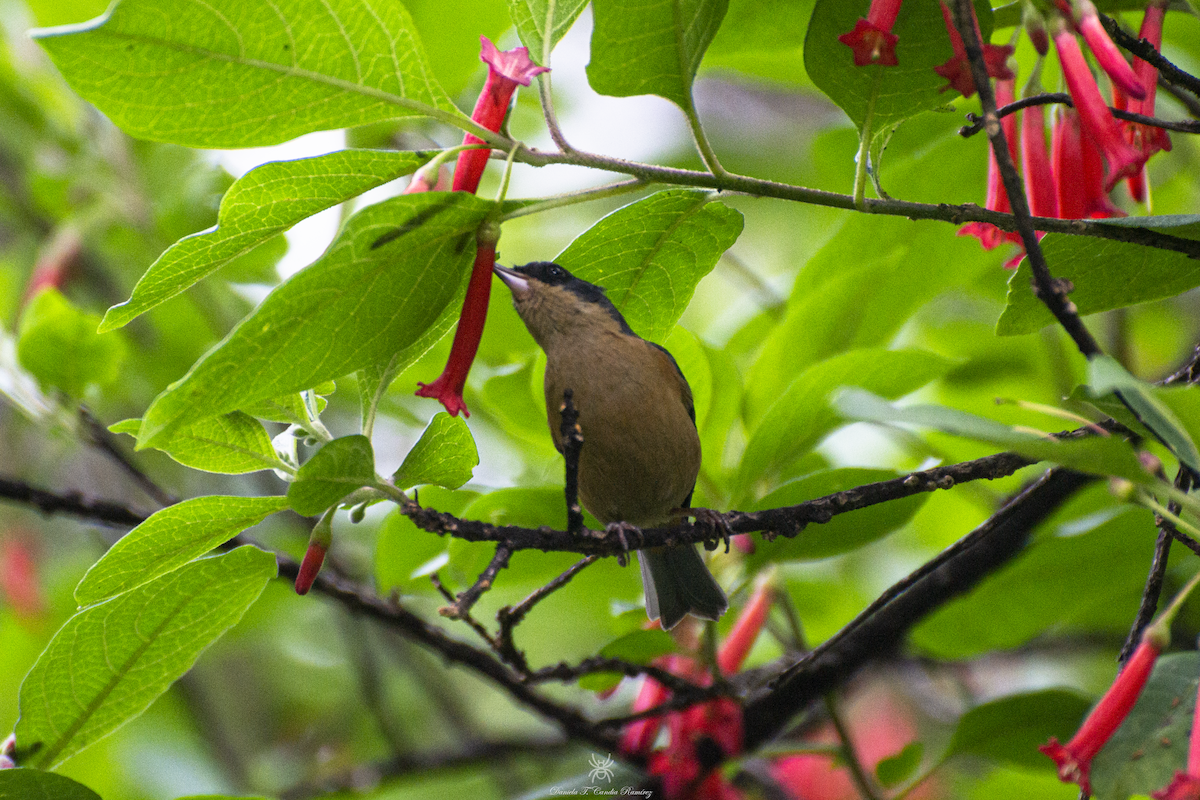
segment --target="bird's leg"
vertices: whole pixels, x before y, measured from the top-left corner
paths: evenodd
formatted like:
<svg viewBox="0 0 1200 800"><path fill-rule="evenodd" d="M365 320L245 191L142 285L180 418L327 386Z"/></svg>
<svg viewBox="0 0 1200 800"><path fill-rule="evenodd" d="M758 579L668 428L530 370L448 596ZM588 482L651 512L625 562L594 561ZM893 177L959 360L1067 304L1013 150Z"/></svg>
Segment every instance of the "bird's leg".
<svg viewBox="0 0 1200 800"><path fill-rule="evenodd" d="M641 529L627 522L622 521L610 523L606 526L606 532L610 534L615 534L623 549L623 552L617 553L618 564L623 567L628 564L628 554L630 550L629 541L629 537L636 534L639 542L643 541Z"/></svg>
<svg viewBox="0 0 1200 800"><path fill-rule="evenodd" d="M723 514L712 509L704 508L681 508L678 513L694 517L697 525L706 533L704 544L706 550L714 550L720 542L724 541L725 553L729 553L730 543L730 538L733 534Z"/></svg>

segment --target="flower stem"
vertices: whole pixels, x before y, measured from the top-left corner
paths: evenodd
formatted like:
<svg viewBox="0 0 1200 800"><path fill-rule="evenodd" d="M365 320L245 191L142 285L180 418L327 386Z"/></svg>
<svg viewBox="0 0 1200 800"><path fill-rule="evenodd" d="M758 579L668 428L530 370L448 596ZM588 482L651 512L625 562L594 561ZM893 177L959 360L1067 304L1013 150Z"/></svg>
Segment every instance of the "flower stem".
<svg viewBox="0 0 1200 800"><path fill-rule="evenodd" d="M867 106L862 125L859 148L856 159L856 166L853 195L854 208L859 211L866 211L865 191L870 155L870 145L872 138L872 129L876 100L878 96L883 70L882 65L876 65L872 88L868 98Z"/></svg>
<svg viewBox="0 0 1200 800"><path fill-rule="evenodd" d="M502 222L516 218L549 210L613 196L617 196L635 191L647 185L647 182L639 178L634 178L629 180L612 183L590 189L556 195L517 209L502 215L498 220Z"/></svg>
<svg viewBox="0 0 1200 800"><path fill-rule="evenodd" d="M842 718L835 699L832 695L825 695L824 702L828 713L841 743L841 754L862 797L866 800L881 800L880 795L855 751L849 730Z"/></svg>

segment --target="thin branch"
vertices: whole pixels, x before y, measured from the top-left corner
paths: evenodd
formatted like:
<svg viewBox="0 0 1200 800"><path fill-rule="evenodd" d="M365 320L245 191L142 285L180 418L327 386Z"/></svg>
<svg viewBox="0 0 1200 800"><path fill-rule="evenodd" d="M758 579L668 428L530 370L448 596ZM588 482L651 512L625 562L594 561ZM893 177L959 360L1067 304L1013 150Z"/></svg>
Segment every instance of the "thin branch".
<svg viewBox="0 0 1200 800"><path fill-rule="evenodd" d="M1170 121L1131 112L1110 106L1110 111L1116 118L1170 131L1200 134L1200 120ZM1026 108L1040 105L1063 104L1074 108L1073 99L1066 93L1045 93L1022 98L997 109L997 117L1002 118ZM967 113L968 124L959 129L959 135L967 139L984 129L984 119L973 113Z"/></svg>
<svg viewBox="0 0 1200 800"><path fill-rule="evenodd" d="M450 636L446 632L395 602L381 598L368 589L323 571L316 578L312 590L341 604L350 610L377 621L401 633L411 640L431 650L449 662L467 667L496 684L518 702L559 725L571 737L605 750L616 750L617 741L612 735L601 731L575 709L561 704L533 690L489 653ZM294 581L300 565L287 556L277 555L280 577Z"/></svg>
<svg viewBox="0 0 1200 800"><path fill-rule="evenodd" d="M846 680L868 662L884 658L894 652L914 625L938 607L971 588L1023 550L1033 528L1049 516L1079 489L1096 479L1062 468L1053 468L1009 502L977 528L931 562L935 567L921 567L919 578L901 580L902 589L886 592L887 601L872 604L839 632L791 664L778 677L752 695L744 709L745 750L749 752L781 731L794 715Z"/></svg>
<svg viewBox="0 0 1200 800"><path fill-rule="evenodd" d="M513 551L501 543L497 548L496 552L488 565L473 585L456 597L449 606L439 609L440 614L452 619L464 619L468 616L471 609L486 590L490 589L500 571L507 567Z"/></svg>
<svg viewBox="0 0 1200 800"><path fill-rule="evenodd" d="M961 35L983 111L985 126L995 160L1012 209L1033 276L1034 292L1067 332L1085 357L1090 358L1102 354L1100 346L1083 324L1075 306L1067 297L1071 287L1068 282L1054 279L1043 254L1027 201L1021 177L1014 163L997 116L995 100L984 59L982 45L971 0L956 0L954 7L954 23Z"/></svg>
<svg viewBox="0 0 1200 800"><path fill-rule="evenodd" d="M537 670L529 675L528 683L537 684L551 681L572 682L586 675L600 673L617 673L627 677L646 676L655 680L675 694L681 696L686 700L696 701L730 694L727 686L708 687L697 685L662 668L651 664L637 664L616 658L596 656L585 659L573 667L564 662Z"/></svg>
<svg viewBox="0 0 1200 800"><path fill-rule="evenodd" d="M543 586L534 591L516 606L504 606L497 612L498 632L496 639L496 649L500 656L520 672L528 673L528 665L523 652L516 648L513 638L513 631L535 605L547 596L563 586L582 570L599 559L600 555L589 555Z"/></svg>
<svg viewBox="0 0 1200 800"><path fill-rule="evenodd" d="M78 410L79 417L83 425L87 442L98 449L117 464L147 495L163 506L173 505L179 500L162 488L125 456L112 433L94 417L86 407L80 406Z"/></svg>
<svg viewBox="0 0 1200 800"><path fill-rule="evenodd" d="M841 757L849 769L854 782L863 798L867 800L879 800L880 794L863 765L853 744L849 729L841 715L834 697L830 694L826 696L825 701L826 709L839 738Z"/></svg>
<svg viewBox="0 0 1200 800"><path fill-rule="evenodd" d="M1154 552L1135 620L1118 656L1118 662L1124 664L1140 640L1144 630L1151 622L1157 609L1167 567L1171 542L1177 531L1172 523L1161 516L1155 515L1158 532ZM1175 481L1176 488L1184 492L1188 491L1191 485L1191 476L1185 469L1179 469ZM1181 507L1177 500L1168 504L1168 510L1175 514L1180 513Z"/></svg>
<svg viewBox="0 0 1200 800"><path fill-rule="evenodd" d="M458 619L468 624L476 634L488 644L490 648L495 649L497 644L485 627L468 612L463 613ZM457 602L457 598L441 581L439 576L436 572L430 575L430 580L439 593L449 602L451 607Z"/></svg>
<svg viewBox="0 0 1200 800"><path fill-rule="evenodd" d="M102 524L119 527L133 527L144 521L148 517L118 502L88 499L78 492L58 493L37 488L21 480L0 477L0 498L35 507L44 514L64 513Z"/></svg>
<svg viewBox="0 0 1200 800"><path fill-rule="evenodd" d="M1161 77L1167 82L1184 88L1196 96L1200 96L1200 79L1181 69L1164 57L1149 42L1128 33L1112 18L1102 12L1099 17L1102 24L1114 42L1148 63L1156 69Z"/></svg>

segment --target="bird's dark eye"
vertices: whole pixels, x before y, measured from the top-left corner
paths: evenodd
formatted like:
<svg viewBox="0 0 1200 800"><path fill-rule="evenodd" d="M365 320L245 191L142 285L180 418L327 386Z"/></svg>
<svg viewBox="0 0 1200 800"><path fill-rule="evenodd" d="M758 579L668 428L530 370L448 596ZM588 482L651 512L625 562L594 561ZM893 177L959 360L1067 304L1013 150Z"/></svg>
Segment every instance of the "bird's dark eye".
<svg viewBox="0 0 1200 800"><path fill-rule="evenodd" d="M564 271L560 267L554 266L549 269L549 275L554 278L560 278L564 276Z"/></svg>

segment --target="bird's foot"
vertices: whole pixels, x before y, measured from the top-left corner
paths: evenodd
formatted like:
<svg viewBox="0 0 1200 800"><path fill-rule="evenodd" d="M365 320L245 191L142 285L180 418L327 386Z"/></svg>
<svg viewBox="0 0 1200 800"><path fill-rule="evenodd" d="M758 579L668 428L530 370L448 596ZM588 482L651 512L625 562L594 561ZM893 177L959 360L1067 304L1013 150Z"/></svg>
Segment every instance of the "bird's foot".
<svg viewBox="0 0 1200 800"><path fill-rule="evenodd" d="M636 535L640 541L642 534L639 528L627 522L622 521L606 524L606 532L610 534L615 534L624 551L617 553L618 564L623 567L627 565L629 560L628 555L630 550L629 539Z"/></svg>
<svg viewBox="0 0 1200 800"><path fill-rule="evenodd" d="M720 543L724 543L726 554L730 548L730 538L733 534L723 514L715 510L706 508L681 508L681 513L695 518L696 524L705 532L706 538L702 541L706 550L715 550Z"/></svg>

